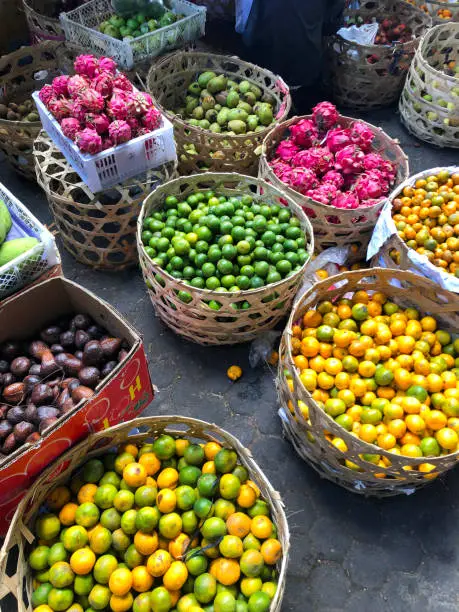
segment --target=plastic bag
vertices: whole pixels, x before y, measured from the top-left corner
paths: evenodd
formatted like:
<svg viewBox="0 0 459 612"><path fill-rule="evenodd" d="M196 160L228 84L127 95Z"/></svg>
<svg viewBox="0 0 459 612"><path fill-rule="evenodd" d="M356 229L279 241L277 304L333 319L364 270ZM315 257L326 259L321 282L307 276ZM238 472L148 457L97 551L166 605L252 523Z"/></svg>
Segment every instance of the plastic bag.
<svg viewBox="0 0 459 612"><path fill-rule="evenodd" d="M146 17L157 19L161 18L166 11L170 9L170 3L166 0L111 0L111 3L114 10L118 15L130 15L138 13L144 13Z"/></svg>
<svg viewBox="0 0 459 612"><path fill-rule="evenodd" d="M259 335L252 343L250 347L249 358L250 366L253 368L257 366L262 362L267 362L274 349L279 343L280 331L268 331Z"/></svg>
<svg viewBox="0 0 459 612"><path fill-rule="evenodd" d="M315 284L319 281L316 275L318 271L323 269L331 276L339 272L339 266L345 265L350 253L350 247L333 247L321 252L315 259L310 262L303 280L295 299L297 300Z"/></svg>
<svg viewBox="0 0 459 612"><path fill-rule="evenodd" d="M346 28L345 27L338 30L337 34L343 38L343 39L363 45L373 45L380 25L376 22L375 23L365 24L359 26L353 25Z"/></svg>

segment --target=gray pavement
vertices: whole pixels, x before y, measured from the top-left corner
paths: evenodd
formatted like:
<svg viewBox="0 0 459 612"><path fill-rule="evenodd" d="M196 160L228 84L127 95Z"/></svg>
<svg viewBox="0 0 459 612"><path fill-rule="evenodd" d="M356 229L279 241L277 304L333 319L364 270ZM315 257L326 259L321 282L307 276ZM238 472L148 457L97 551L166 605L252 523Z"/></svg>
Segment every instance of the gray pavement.
<svg viewBox="0 0 459 612"><path fill-rule="evenodd" d="M206 348L183 341L166 328L155 317L138 269L115 274L96 272L76 263L63 249L59 242L65 275L93 291L120 310L143 335L148 356L152 380L159 390L155 400L147 409L144 415L181 414L215 422L238 437L250 450L284 500L290 525L292 545L283 611L356 612L457 612L459 605L458 587L459 583L458 546L459 536L459 471L454 471L444 480L437 481L412 496L379 501L360 497L322 479L297 456L288 442L283 439L277 408L273 371L266 366L251 369L248 362L249 346ZM364 117L399 139L410 160L411 172L457 162L458 151L435 149L416 141L401 127L395 109L371 113ZM0 166L0 179L46 224L51 218L45 197L37 185L24 182L3 162ZM226 370L232 363L243 367L244 375L237 383L231 383L226 376Z"/></svg>

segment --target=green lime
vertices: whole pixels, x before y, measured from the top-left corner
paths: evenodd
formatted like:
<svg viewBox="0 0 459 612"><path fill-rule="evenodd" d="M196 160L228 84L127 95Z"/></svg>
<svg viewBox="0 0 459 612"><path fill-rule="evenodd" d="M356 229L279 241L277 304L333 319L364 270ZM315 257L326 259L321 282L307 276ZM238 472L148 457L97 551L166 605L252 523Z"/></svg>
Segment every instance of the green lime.
<svg viewBox="0 0 459 612"><path fill-rule="evenodd" d="M195 501L193 506L193 510L197 517L202 518L208 517L211 513L213 504L211 500L204 497L201 497Z"/></svg>
<svg viewBox="0 0 459 612"><path fill-rule="evenodd" d="M290 273L292 269L292 265L289 260L283 259L276 264L276 270L284 277Z"/></svg>
<svg viewBox="0 0 459 612"><path fill-rule="evenodd" d="M153 445L154 452L159 460L169 459L175 455L176 446L175 445L175 439L168 435L160 435L155 441Z"/></svg>
<svg viewBox="0 0 459 612"><path fill-rule="evenodd" d="M187 553L185 563L187 567L189 573L193 576L197 576L201 575L206 572L208 566L208 562L207 557L203 554L199 548L196 548L191 550Z"/></svg>
<svg viewBox="0 0 459 612"><path fill-rule="evenodd" d="M196 277L190 281L190 285L194 287L202 289L205 288L205 282L202 278Z"/></svg>
<svg viewBox="0 0 459 612"><path fill-rule="evenodd" d="M221 248L222 254L223 257L228 260L231 260L235 258L237 254L237 250L235 246L231 244L227 243L224 243ZM221 238L225 238L224 236Z"/></svg>
<svg viewBox="0 0 459 612"><path fill-rule="evenodd" d="M227 531L226 525L224 521L220 518L216 517L212 517L205 520L200 530L203 537L210 541L216 540L222 536L226 535Z"/></svg>
<svg viewBox="0 0 459 612"><path fill-rule="evenodd" d="M100 519L100 524L111 531L115 531L115 530L120 528L121 522L121 516L118 511L114 508L109 508L102 513Z"/></svg>
<svg viewBox="0 0 459 612"><path fill-rule="evenodd" d="M219 288L221 284L219 279L215 276L210 276L210 277L206 279L205 285L207 289L216 291L215 290Z"/></svg>
<svg viewBox="0 0 459 612"><path fill-rule="evenodd" d="M216 269L214 264L210 262L207 262L202 265L202 270L204 278L208 278L215 275Z"/></svg>
<svg viewBox="0 0 459 612"><path fill-rule="evenodd" d="M48 561L50 550L49 546L42 546L37 547L33 549L29 557L29 564L33 570L40 571L46 569L48 566Z"/></svg>
<svg viewBox="0 0 459 612"><path fill-rule="evenodd" d="M77 595L88 595L93 587L94 585L94 579L92 574L88 574L84 575L75 577L74 586L74 590ZM94 567L94 571L99 561L98 559ZM96 576L98 582L102 582L98 576ZM100 558L103 559L103 557Z"/></svg>
<svg viewBox="0 0 459 612"><path fill-rule="evenodd" d="M263 287L265 284L264 279L259 276L253 276L250 282L252 290L253 289L255 289Z"/></svg>
<svg viewBox="0 0 459 612"><path fill-rule="evenodd" d="M55 612L62 612L68 609L72 605L74 597L74 592L70 589L52 588L48 595L48 606Z"/></svg>
<svg viewBox="0 0 459 612"><path fill-rule="evenodd" d="M190 510L182 513L182 528L183 532L189 535L193 535L197 529L198 523L198 518L194 510Z"/></svg>
<svg viewBox="0 0 459 612"><path fill-rule="evenodd" d="M31 601L33 608L43 605L47 604L49 594L53 587L50 583L42 583L33 591L32 596L32 601Z"/></svg>
<svg viewBox="0 0 459 612"><path fill-rule="evenodd" d="M197 486L200 495L203 497L213 498L213 497L218 489L218 477L213 474L204 474L198 479Z"/></svg>
<svg viewBox="0 0 459 612"><path fill-rule="evenodd" d="M57 562L62 561L68 561L68 554L62 542L56 542L49 550L48 559L48 563L50 567Z"/></svg>
<svg viewBox="0 0 459 612"><path fill-rule="evenodd" d="M208 260L213 263L220 263L220 261L227 261L220 258L222 258L222 254L220 248L216 245L212 245L207 252ZM218 264L216 268L219 268Z"/></svg>
<svg viewBox="0 0 459 612"><path fill-rule="evenodd" d="M196 486L197 483L202 473L200 469L195 466L191 465L181 469L179 473L179 480L180 484L184 485L188 485L192 487Z"/></svg>
<svg viewBox="0 0 459 612"><path fill-rule="evenodd" d="M441 449L437 441L434 437L426 437L421 440L420 447L424 456L427 457L436 457L440 455Z"/></svg>
<svg viewBox="0 0 459 612"><path fill-rule="evenodd" d="M121 518L121 528L125 534L130 535L135 534L137 529L136 524L137 511L135 509L131 509L124 512Z"/></svg>
<svg viewBox="0 0 459 612"><path fill-rule="evenodd" d="M177 503L177 507L181 510L185 511L190 510L193 506L196 500L196 494L195 490L191 487L187 485L183 485L178 487L175 491Z"/></svg>

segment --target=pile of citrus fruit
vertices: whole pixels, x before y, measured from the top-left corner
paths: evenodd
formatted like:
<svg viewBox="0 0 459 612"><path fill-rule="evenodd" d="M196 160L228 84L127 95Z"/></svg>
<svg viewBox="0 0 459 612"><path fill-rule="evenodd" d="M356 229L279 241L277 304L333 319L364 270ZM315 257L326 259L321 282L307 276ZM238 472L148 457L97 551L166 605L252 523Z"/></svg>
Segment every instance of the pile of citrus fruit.
<svg viewBox="0 0 459 612"><path fill-rule="evenodd" d="M232 292L255 289L278 282L299 270L308 259L307 240L298 218L285 207L257 203L249 194L238 197L226 197L211 191L203 192L199 191L188 196L183 202L171 195L165 198L163 210L154 212L145 218L141 238L146 252L153 262L177 279L182 279L192 287L220 292ZM191 295L183 290L178 296L185 302L191 301Z"/></svg>
<svg viewBox="0 0 459 612"><path fill-rule="evenodd" d="M431 316L423 316L414 308L402 308L379 292L356 291L348 298L341 298L335 302L321 301L315 309L307 311L293 327L291 342L293 361L303 385L322 409L344 429L364 441L398 455L417 458L426 457L426 462L419 465L419 470L428 473L435 467L427 459L457 452L459 439L459 339L454 339L449 332L438 328L436 319ZM365 455L364 459L387 467L391 463L387 457L378 455L375 448L375 455ZM330 442L339 450L346 451L347 446L343 439L328 434ZM308 406L300 400L298 407L305 419L309 418ZM295 389L291 373L285 372L290 390ZM345 461L348 467L358 469L351 461Z"/></svg>
<svg viewBox="0 0 459 612"><path fill-rule="evenodd" d="M117 451L87 462L72 478L67 486L59 486L50 493L35 522L35 532L38 542L30 552L29 564L34 573L32 605L35 612L91 612L101 610L145 612L267 612L276 591L276 564L283 554L275 526L270 518L270 509L235 452L214 442L195 444L163 434L151 444L140 446L128 444Z"/></svg>
<svg viewBox="0 0 459 612"><path fill-rule="evenodd" d="M426 256L432 264L454 275L459 278L459 173L451 173L447 170L441 170L438 174L417 180L414 185L405 187L402 192L392 203L392 214L399 236L407 245L418 253Z"/></svg>

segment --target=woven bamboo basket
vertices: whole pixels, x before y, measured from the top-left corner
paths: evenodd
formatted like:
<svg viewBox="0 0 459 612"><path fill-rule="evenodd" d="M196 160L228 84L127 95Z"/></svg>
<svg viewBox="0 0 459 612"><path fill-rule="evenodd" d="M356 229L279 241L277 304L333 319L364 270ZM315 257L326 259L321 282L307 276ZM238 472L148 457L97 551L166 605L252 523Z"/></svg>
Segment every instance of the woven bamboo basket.
<svg viewBox="0 0 459 612"><path fill-rule="evenodd" d="M317 253L331 247L352 245L349 262L353 263L365 259L367 246L379 214L384 204L384 200L374 206L361 208L354 210L344 210L315 201L290 188L277 177L269 165L280 142L288 136L289 128L302 119L311 119L313 116L303 116L290 119L280 124L269 133L264 140L260 162L259 177L281 189L305 211L313 226L315 247ZM408 159L396 140L391 139L382 129L361 121L375 133L372 149L397 165L397 184L403 182L409 175ZM339 124L344 127L348 127L356 120L345 116L340 116Z"/></svg>
<svg viewBox="0 0 459 612"><path fill-rule="evenodd" d="M405 43L394 43L390 45L363 45L348 41L337 34L328 38L326 51L327 59L327 84L337 104L344 107L360 110L367 110L386 106L392 104L398 100L408 70L421 36L431 24L431 19L426 13L402 0L358 0L351 4L359 8L349 8L349 2L344 14L347 19L358 16L368 19L375 18L379 21L393 17L409 26L415 38Z"/></svg>
<svg viewBox="0 0 459 612"><path fill-rule="evenodd" d="M398 270L410 270L422 276L429 278L440 286L444 288L459 294L459 279L429 261L427 257L418 253L409 247L400 237L392 217L392 202L402 194L404 188L413 186L418 180L436 174L442 170L447 170L451 173L459 173L459 166L454 167L429 169L412 176L394 190L385 205L371 241L368 251L368 259L372 258L373 265L391 268ZM390 234L387 239L383 241L383 236Z"/></svg>
<svg viewBox="0 0 459 612"><path fill-rule="evenodd" d="M47 15L50 11L50 7L54 7L55 0L22 0L23 6L31 37L32 43L36 44L46 40L61 41L65 41L65 35L58 18L48 17Z"/></svg>
<svg viewBox="0 0 459 612"><path fill-rule="evenodd" d="M237 172L256 176L259 160L258 148L269 131L274 127L275 123L258 132L241 135L218 134L198 127L188 125L180 116L174 114L173 110L179 107L188 86L200 72L211 70L218 73L223 73L235 80L244 79L258 85L263 91L271 94L276 100L275 117L276 123L285 119L288 115L291 105L291 99L288 87L281 78L266 70L237 58L203 52L183 51L169 55L151 67L147 79L147 88L163 111L173 124L179 162L179 174L192 174L205 171L220 172ZM189 153L185 147L190 144L194 145L196 153Z"/></svg>
<svg viewBox="0 0 459 612"><path fill-rule="evenodd" d="M27 496L20 503L12 521L0 553L0 600L10 594L16 599L18 612L25 612L32 609L29 603L32 590L32 576L28 568L27 559L29 546L34 540L32 533L35 518L40 507L50 490L68 481L72 473L89 459L111 451L116 446L127 442L136 444L147 442L164 433L174 436L184 437L199 442L214 441L237 452L240 461L249 471L251 479L259 486L262 495L269 504L274 522L278 530L278 538L282 545L283 555L277 566L279 575L277 592L271 603L270 612L280 612L285 585L289 551L289 529L280 495L274 489L247 449L232 435L214 424L191 418L176 416L143 417L91 435L82 442L65 453L37 479ZM7 562L14 554L18 554L18 560L11 576L6 571ZM138 428L139 433L134 433L132 428Z"/></svg>
<svg viewBox="0 0 459 612"><path fill-rule="evenodd" d="M396 455L359 439L340 426L318 406L301 382L293 360L291 340L292 325L308 310L316 307L321 300L332 300L358 290L383 292L394 302L404 305L412 305L423 313L433 314L447 330L456 333L459 323L459 297L443 289L428 279L417 276L411 272L377 268L347 272L331 277L315 285L296 302L281 342L277 384L281 408L280 413L285 433L301 457L307 462L322 476L351 491L368 496L388 497L403 493L408 494L454 467L459 459L459 452L444 456L424 458L412 458ZM386 457L392 464L388 467L380 467L363 459L364 454L375 454ZM341 452L326 439L326 432L343 439L349 450ZM406 469L426 462L435 465L435 471L426 474ZM299 399L307 405L309 412L308 421L303 417L298 406ZM292 375L293 391L289 389L284 376L285 369ZM354 471L343 464L347 458L359 467L359 471Z"/></svg>
<svg viewBox="0 0 459 612"><path fill-rule="evenodd" d="M146 253L141 238L143 219L162 206L165 196L174 195L181 201L198 189L211 189L224 195L235 196L249 193L269 205L287 205L299 219L307 240L307 249L311 256L313 251L313 236L311 224L304 213L290 198L286 198L278 189L261 180L242 175L226 173L206 173L199 175L179 178L159 187L146 198L137 225L137 244L142 271L153 306L161 320L180 336L202 345L236 344L253 340L259 333L272 329L288 312L303 277L308 261L296 272L283 280L258 289L222 293L205 289L198 289L170 275L154 263ZM179 298L179 291L186 291L191 297L187 304ZM212 299L221 305L219 310L213 310L208 304ZM242 309L233 307L248 301L249 307Z"/></svg>
<svg viewBox="0 0 459 612"><path fill-rule="evenodd" d="M92 193L46 134L42 131L35 142L34 149L37 181L46 194L55 222L64 246L79 262L98 270L117 271L136 264L138 260L135 239L136 223L142 201L154 187L172 178L175 174L175 163L171 162L97 194Z"/></svg>
<svg viewBox="0 0 459 612"><path fill-rule="evenodd" d="M400 115L403 123L409 131L419 139L441 147L459 147L459 73L456 77L447 75L442 69L443 63L455 60L459 66L459 23L450 22L433 28L424 36L411 66L399 104ZM429 96L428 100L423 96Z"/></svg>
<svg viewBox="0 0 459 612"><path fill-rule="evenodd" d="M0 102L4 104L11 102L22 102L34 91L40 88L58 74L58 55L59 43L47 41L36 46L28 47L23 47L16 51L0 58L0 85L1 91ZM35 176L33 154L33 143L41 129L41 122L11 121L4 119L0 119L0 149L14 169L26 178L34 180ZM40 79L36 79L36 74L43 71Z"/></svg>

